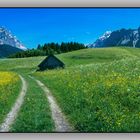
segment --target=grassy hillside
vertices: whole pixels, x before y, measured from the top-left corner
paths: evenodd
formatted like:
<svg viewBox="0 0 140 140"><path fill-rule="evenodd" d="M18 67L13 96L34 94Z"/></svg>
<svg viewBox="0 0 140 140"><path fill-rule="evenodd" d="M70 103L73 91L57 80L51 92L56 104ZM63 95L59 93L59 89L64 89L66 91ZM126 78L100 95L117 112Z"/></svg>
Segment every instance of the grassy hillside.
<svg viewBox="0 0 140 140"><path fill-rule="evenodd" d="M140 131L140 126L139 128L140 120L140 108L139 104L140 100L139 96L140 92L139 83L140 85L140 63L139 59L133 59L129 59L125 60L111 62L110 64L92 64L85 66L74 67L70 69L62 70L57 70L45 72L39 72L34 74L37 78L44 82L50 89L52 91L61 107L75 128L81 132L119 132L123 131L132 132Z"/></svg>
<svg viewBox="0 0 140 140"><path fill-rule="evenodd" d="M42 72L35 73L34 75L48 86L55 96L58 102L70 121L74 125L75 129L81 132L133 132L140 131L139 125L140 123L139 118L140 118L139 114L140 110L139 104L140 98L139 99L140 70L139 72L140 66L139 60L140 50L138 49L134 50L129 48L107 48L105 49L88 49L88 50L72 52L68 54L59 55L60 59L68 63L66 63L68 67L64 70L58 70Z"/></svg>
<svg viewBox="0 0 140 140"><path fill-rule="evenodd" d="M131 48L127 49L128 48L97 48L93 49L86 49L72 52L68 53L65 54L65 53L58 55L59 58L66 63L67 66L83 64L98 63L107 62L111 62L115 60L118 60L129 57L135 57L138 53L139 55L138 51L132 49L134 51L132 52L131 52Z"/></svg>
<svg viewBox="0 0 140 140"><path fill-rule="evenodd" d="M49 87L63 111L66 115L70 122L75 128L77 130L81 132L118 132L122 131L127 132L133 132L140 131L139 125L140 123L140 109L139 104L140 100L139 96L140 92L139 86L140 82L140 49L132 48L123 48L118 47L114 48L87 49L65 53L56 56L65 63L66 67L65 69L47 71L43 72L36 72L37 66L45 57L38 57L15 59L0 59L0 70L6 71L4 70L13 71L25 76L29 83L33 82L27 78L29 73L31 74L41 81L47 86ZM17 118L20 120L24 120L23 116L26 116L27 119L26 122L30 121L27 117L28 113L23 113L24 108L28 108L25 103L21 113L22 118ZM14 131L18 131L17 128L25 128L28 126L21 126L25 123L21 123L17 124L18 120L14 126ZM30 96L31 96L33 90L29 90ZM36 109L37 113L33 112L33 114L41 113ZM40 126L35 129L39 130ZM31 132L33 128L30 127ZM34 83L30 85L35 85ZM29 110L31 109L29 105ZM33 100L37 101L36 99Z"/></svg>
<svg viewBox="0 0 140 140"><path fill-rule="evenodd" d="M140 50L137 48L126 48L115 47L111 48L87 49L80 50L67 53L59 54L61 55L56 55L59 59L65 63L66 67L76 66L79 65L83 64L85 65L87 64L111 62L115 60L120 60L126 58L130 58L139 57L140 55ZM30 72L37 69L38 64L45 58L44 56L38 57L22 58L0 59L0 70L19 70L17 71L23 70L23 72Z"/></svg>

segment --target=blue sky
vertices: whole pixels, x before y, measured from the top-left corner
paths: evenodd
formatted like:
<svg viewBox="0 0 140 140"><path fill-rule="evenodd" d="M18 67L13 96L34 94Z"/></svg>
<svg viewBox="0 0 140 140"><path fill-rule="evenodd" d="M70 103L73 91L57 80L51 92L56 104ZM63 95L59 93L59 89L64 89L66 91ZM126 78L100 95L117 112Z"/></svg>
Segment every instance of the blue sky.
<svg viewBox="0 0 140 140"><path fill-rule="evenodd" d="M86 44L94 42L94 41L106 31L111 30L111 31L122 28L138 28L140 25L140 9L135 9L137 8L131 9L125 8L123 9L119 8L115 9L111 8L21 8L16 9L12 8L6 9L1 7L0 12L0 26L3 26L10 30L27 48L35 48L39 44L51 42L56 42L60 43L62 42L74 41Z"/></svg>

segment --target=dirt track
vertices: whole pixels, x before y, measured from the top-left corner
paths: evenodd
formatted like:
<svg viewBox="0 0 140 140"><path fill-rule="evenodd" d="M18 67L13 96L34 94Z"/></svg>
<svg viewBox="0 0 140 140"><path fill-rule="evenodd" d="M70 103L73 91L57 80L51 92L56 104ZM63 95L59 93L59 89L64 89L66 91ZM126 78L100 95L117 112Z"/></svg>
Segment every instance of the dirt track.
<svg viewBox="0 0 140 140"><path fill-rule="evenodd" d="M54 120L55 126L55 132L72 132L73 129L72 128L66 119L64 115L61 110L57 104L57 103L54 98L52 94L49 90L43 83L36 79L30 76L30 77L36 81L37 83L42 89L46 95L48 99L48 101L50 105L50 109L52 113L52 119Z"/></svg>
<svg viewBox="0 0 140 140"><path fill-rule="evenodd" d="M22 106L23 102L24 102L24 98L26 94L27 90L27 84L24 78L20 75L19 76L22 82L22 88L20 93L14 105L11 110L7 115L4 121L0 127L0 132L9 132L10 128L10 127L14 122L15 118L16 118L21 106Z"/></svg>

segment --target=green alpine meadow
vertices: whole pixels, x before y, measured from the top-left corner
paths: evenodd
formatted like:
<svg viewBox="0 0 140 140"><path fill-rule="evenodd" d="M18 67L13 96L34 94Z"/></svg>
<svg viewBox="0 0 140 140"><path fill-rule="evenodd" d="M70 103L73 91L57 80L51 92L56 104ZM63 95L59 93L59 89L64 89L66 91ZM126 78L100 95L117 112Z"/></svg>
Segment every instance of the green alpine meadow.
<svg viewBox="0 0 140 140"><path fill-rule="evenodd" d="M0 59L0 71L4 71L13 72L22 75L26 79L28 87L27 90L23 105L22 105L17 117L11 125L10 132L55 132L55 126L49 106L48 99L46 98L44 93L41 89L29 75L41 81L44 85L48 87L62 111L65 115L68 121L76 132L139 132L140 130L139 123L140 125L140 108L139 104L140 100L140 49L134 48L114 47L109 48L84 49L56 55L56 57L65 63L65 69L60 68L52 70L41 71L37 71L37 66L44 58L43 56L24 58L18 58ZM16 92L11 94L16 94L17 90ZM9 100L12 98L9 96Z"/></svg>
<svg viewBox="0 0 140 140"><path fill-rule="evenodd" d="M45 7L41 8L37 7L11 8L0 8L0 38L0 133L140 133L140 17L140 7L132 8L129 7L125 8L113 7L90 7L73 8L71 7Z"/></svg>

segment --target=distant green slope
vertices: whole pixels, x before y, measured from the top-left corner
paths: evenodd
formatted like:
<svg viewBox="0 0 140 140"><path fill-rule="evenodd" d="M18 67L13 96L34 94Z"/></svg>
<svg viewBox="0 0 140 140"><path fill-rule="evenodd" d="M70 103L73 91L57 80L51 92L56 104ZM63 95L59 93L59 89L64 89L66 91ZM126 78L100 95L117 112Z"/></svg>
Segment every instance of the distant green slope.
<svg viewBox="0 0 140 140"><path fill-rule="evenodd" d="M65 66L70 66L82 64L100 63L103 62L110 62L116 60L120 60L126 58L139 57L140 55L140 49L138 48L128 48L122 47L124 48L117 47L114 47L110 48L97 48L91 49L93 48L81 50L75 51L68 53L64 53L57 56L67 65Z"/></svg>
<svg viewBox="0 0 140 140"><path fill-rule="evenodd" d="M15 47L13 47L9 45L0 45L0 58L4 58L10 56L8 55L12 55L18 52L20 52L24 51Z"/></svg>
<svg viewBox="0 0 140 140"><path fill-rule="evenodd" d="M129 58L140 57L140 49L138 48L127 48L114 47L110 48L103 48L89 49L85 49L62 54L56 55L57 57L65 63L66 67L67 67L84 64L99 63L106 63L111 62L115 60L120 60L124 58ZM38 64L46 57L44 56L39 57L21 58L20 58L0 59L0 70L21 70L21 68L24 72L27 71L29 72L37 69Z"/></svg>

